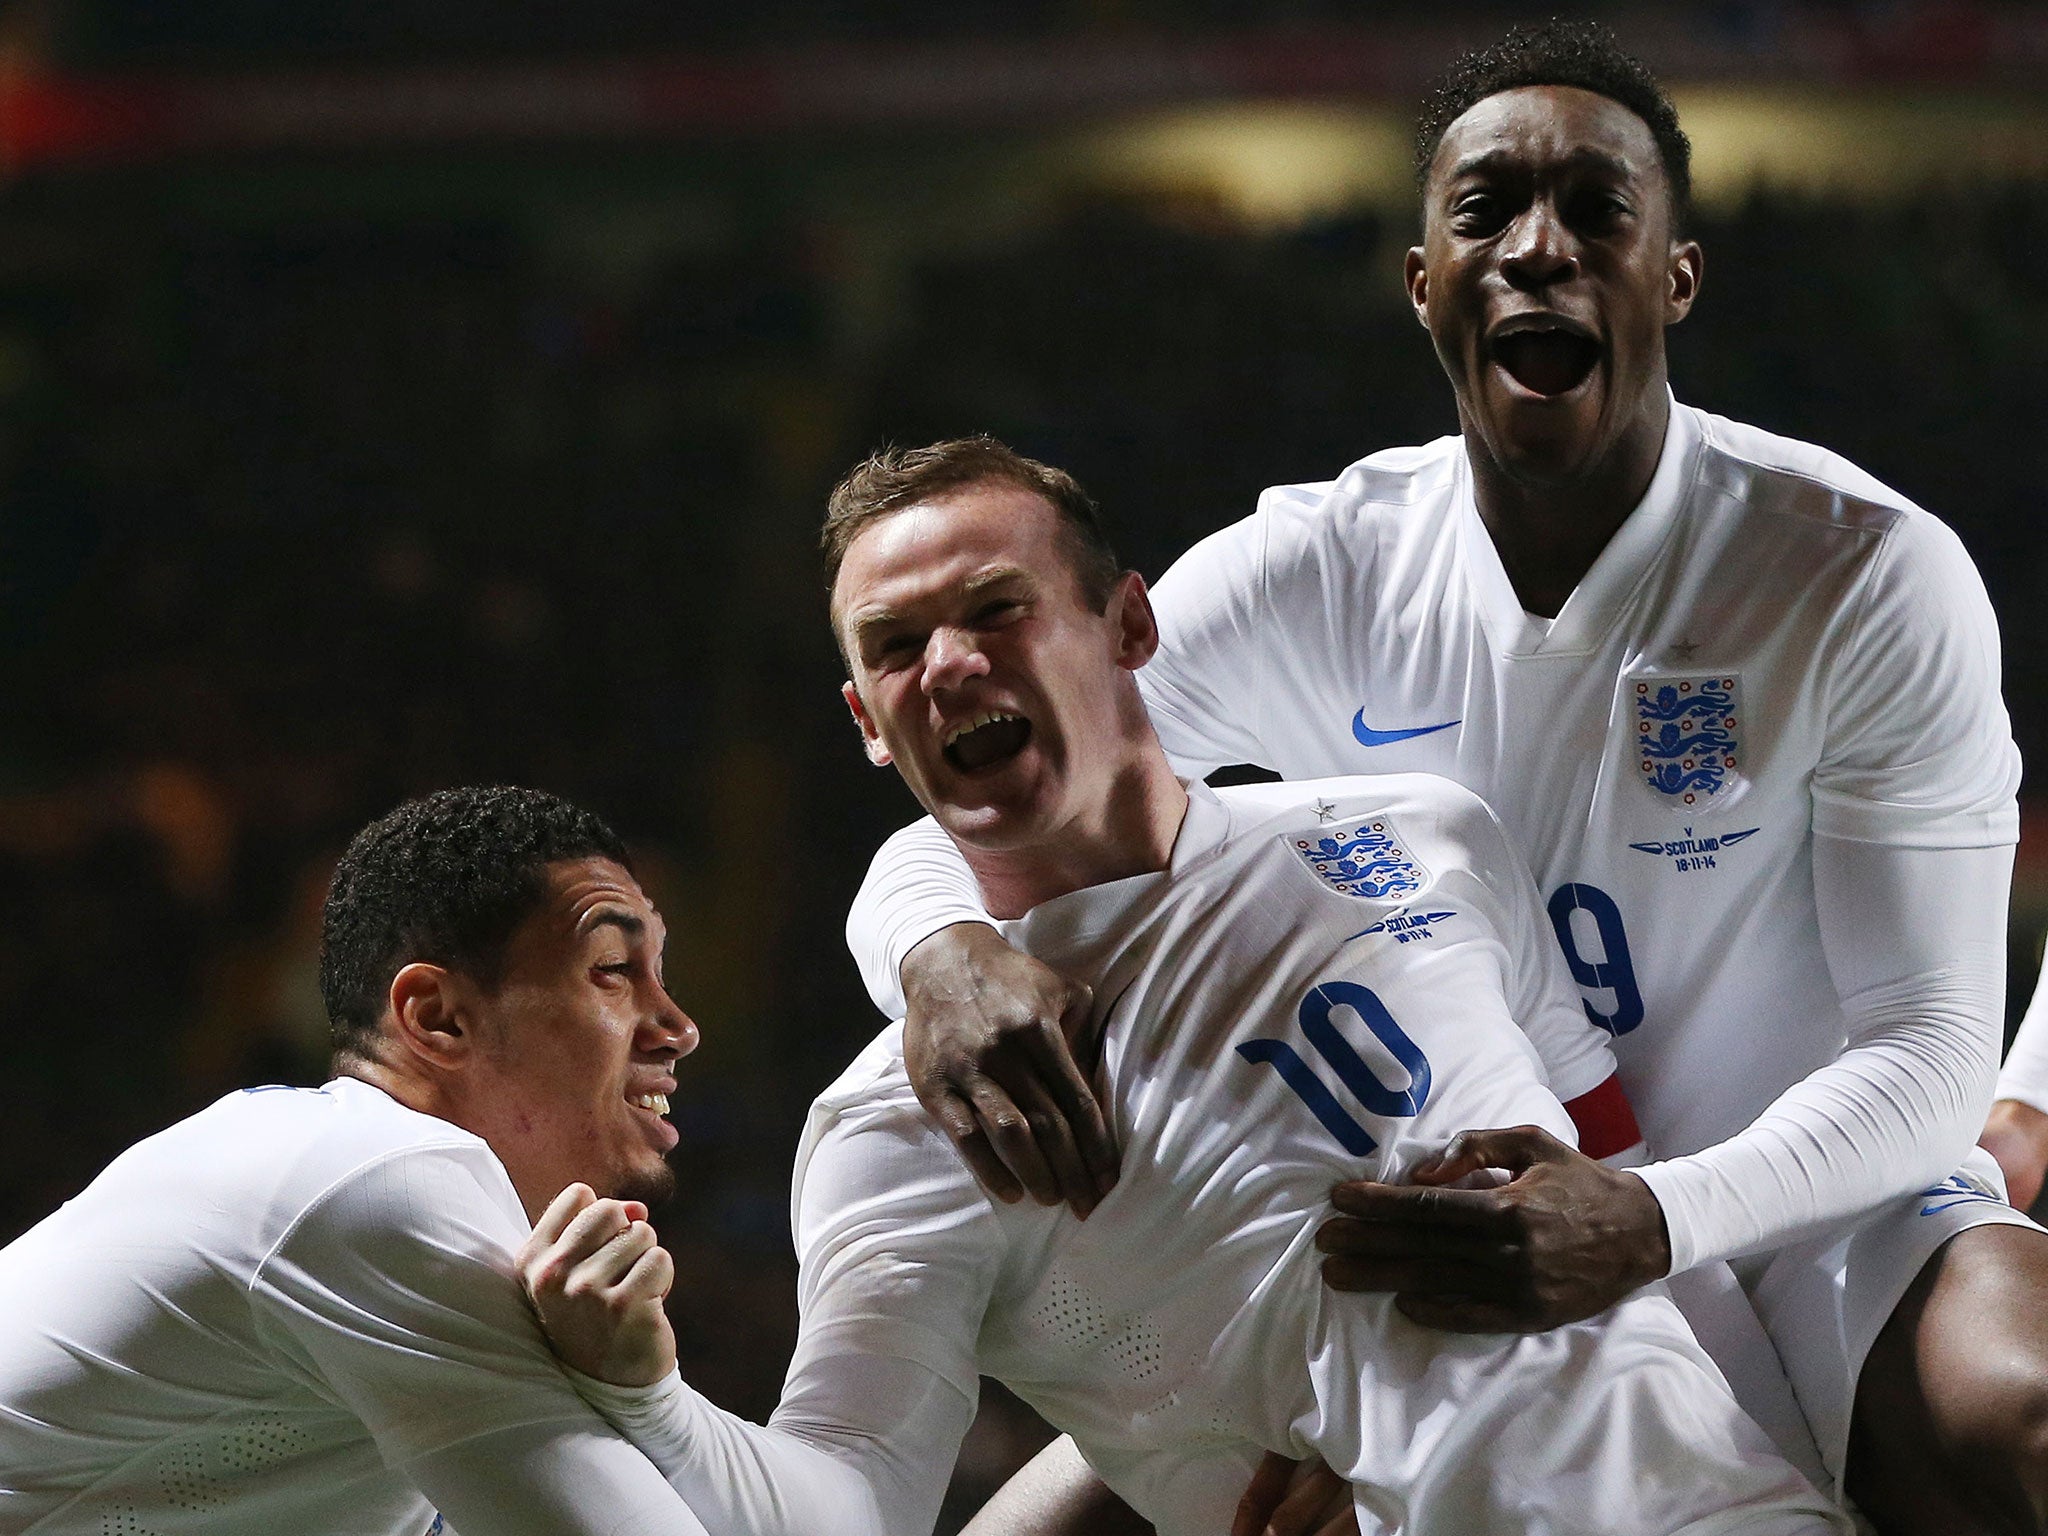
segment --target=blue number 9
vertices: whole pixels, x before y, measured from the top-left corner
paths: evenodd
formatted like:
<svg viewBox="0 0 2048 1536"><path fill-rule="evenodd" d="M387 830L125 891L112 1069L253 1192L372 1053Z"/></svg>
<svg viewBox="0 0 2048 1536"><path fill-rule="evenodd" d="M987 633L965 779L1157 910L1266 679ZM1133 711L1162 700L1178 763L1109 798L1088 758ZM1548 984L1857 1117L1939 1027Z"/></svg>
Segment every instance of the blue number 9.
<svg viewBox="0 0 2048 1536"><path fill-rule="evenodd" d="M1592 885L1569 883L1558 888L1548 902L1548 912L1572 974L1582 989L1610 989L1614 995L1614 1013L1602 1014L1589 998L1581 1001L1590 1021L1618 1037L1638 1027L1644 1016L1643 999L1637 983L1621 915L1610 895ZM1602 954L1596 961L1582 955L1570 918L1574 910L1587 912L1596 926Z"/></svg>

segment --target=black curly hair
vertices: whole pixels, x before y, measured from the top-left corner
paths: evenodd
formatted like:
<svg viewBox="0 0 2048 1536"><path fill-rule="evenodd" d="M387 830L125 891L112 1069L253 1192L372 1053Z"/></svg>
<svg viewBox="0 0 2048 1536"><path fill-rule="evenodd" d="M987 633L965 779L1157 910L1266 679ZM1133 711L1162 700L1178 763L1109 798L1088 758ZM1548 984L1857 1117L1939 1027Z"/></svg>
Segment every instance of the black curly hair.
<svg viewBox="0 0 2048 1536"><path fill-rule="evenodd" d="M1669 98L1647 66L1621 48L1612 30L1598 22L1552 19L1537 26L1516 26L1494 43L1461 55L1437 78L1423 104L1416 123L1415 166L1419 186L1425 186L1440 142L1451 124L1478 102L1502 92L1532 86L1570 86L1605 96L1634 112L1647 126L1656 145L1670 191L1674 234L1686 227L1691 211L1691 146Z"/></svg>
<svg viewBox="0 0 2048 1536"><path fill-rule="evenodd" d="M393 977L404 965L423 960L457 969L489 985L496 983L507 940L543 897L545 866L563 860L602 857L632 868L622 840L597 816L544 791L506 786L449 788L405 803L367 826L352 839L336 868L323 909L320 980L336 1060L370 1057Z"/></svg>

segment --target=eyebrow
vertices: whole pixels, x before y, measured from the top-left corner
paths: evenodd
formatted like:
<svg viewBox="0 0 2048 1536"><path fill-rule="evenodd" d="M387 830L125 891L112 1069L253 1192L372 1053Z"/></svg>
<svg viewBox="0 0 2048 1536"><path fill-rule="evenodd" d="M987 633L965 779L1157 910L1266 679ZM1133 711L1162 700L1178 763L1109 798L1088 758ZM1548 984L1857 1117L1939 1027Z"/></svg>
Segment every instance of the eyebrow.
<svg viewBox="0 0 2048 1536"><path fill-rule="evenodd" d="M1607 151L1586 146L1575 149L1564 157L1562 163L1572 169L1596 169L1605 171L1621 179L1628 179L1636 173L1626 160ZM1447 173L1446 179L1451 180L1483 172L1523 168L1525 162L1503 150L1494 148L1469 156L1453 165Z"/></svg>
<svg viewBox="0 0 2048 1536"><path fill-rule="evenodd" d="M645 935L648 927L643 919L621 908L600 906L588 913L578 924L578 936L588 936L605 926L615 927L630 939L638 939Z"/></svg>

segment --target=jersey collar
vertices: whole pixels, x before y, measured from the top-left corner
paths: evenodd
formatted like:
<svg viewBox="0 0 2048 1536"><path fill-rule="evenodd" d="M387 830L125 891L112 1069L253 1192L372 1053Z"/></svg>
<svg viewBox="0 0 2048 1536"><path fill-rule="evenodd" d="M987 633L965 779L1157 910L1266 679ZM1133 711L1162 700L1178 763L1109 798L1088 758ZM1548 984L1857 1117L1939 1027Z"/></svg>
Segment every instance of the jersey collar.
<svg viewBox="0 0 2048 1536"><path fill-rule="evenodd" d="M1641 501L1620 526L1554 620L1544 620L1523 610L1475 504L1469 460L1462 451L1456 455L1454 508L1464 565L1477 607L1497 651L1514 656L1578 656L1598 648L1646 576L1652 561L1671 532L1692 481L1702 437L1692 412L1678 404L1667 389L1668 415L1666 434L1656 471Z"/></svg>
<svg viewBox="0 0 2048 1536"><path fill-rule="evenodd" d="M1133 907L1187 872L1225 843L1233 826L1230 810L1211 788L1199 780L1184 781L1188 796L1187 809L1170 854L1167 870L1140 874L1072 891L1041 903L1019 918L1000 922L997 926L1005 936L1034 954L1069 952L1125 922Z"/></svg>

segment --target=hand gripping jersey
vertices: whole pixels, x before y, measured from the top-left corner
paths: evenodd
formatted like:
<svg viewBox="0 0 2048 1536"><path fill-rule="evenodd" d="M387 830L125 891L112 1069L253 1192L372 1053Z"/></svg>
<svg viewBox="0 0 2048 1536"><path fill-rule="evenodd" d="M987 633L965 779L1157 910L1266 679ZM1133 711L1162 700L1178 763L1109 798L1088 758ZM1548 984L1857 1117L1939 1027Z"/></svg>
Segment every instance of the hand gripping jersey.
<svg viewBox="0 0 2048 1536"><path fill-rule="evenodd" d="M1121 1181L1085 1224L1058 1210L992 1204L911 1097L892 1028L816 1103L798 1160L794 1206L804 1320L784 1402L810 1400L812 1417L838 1417L828 1385L850 1351L916 1360L972 1395L978 1372L998 1377L1073 1438L1102 1477L1167 1536L1224 1531L1262 1447L1321 1456L1353 1482L1366 1533L1836 1531L1835 1516L1741 1413L1666 1296L1646 1292L1596 1320L1533 1337L1453 1336L1408 1324L1384 1298L1339 1295L1322 1286L1312 1240L1334 1181L1361 1176L1393 1180L1465 1127L1530 1123L1573 1137L1559 1100L1607 1077L1605 1046L1583 1020L1520 862L1480 802L1438 778L1406 775L1210 792L1197 785L1168 871L1069 893L1006 927L1014 942L1091 985L1107 1026L1100 1086L1124 1158ZM1574 1081L1551 1084L1523 1026L1536 1036L1578 1040Z"/></svg>
<svg viewBox="0 0 2048 1536"><path fill-rule="evenodd" d="M530 1229L502 1165L478 1137L410 1110L365 1083L342 1078L318 1090L260 1089L237 1093L126 1151L74 1200L0 1252L0 1531L48 1536L314 1536L318 1533L424 1536L449 1522L472 1533L703 1533L652 1466L589 1411L548 1351L520 1293L512 1256Z"/></svg>

